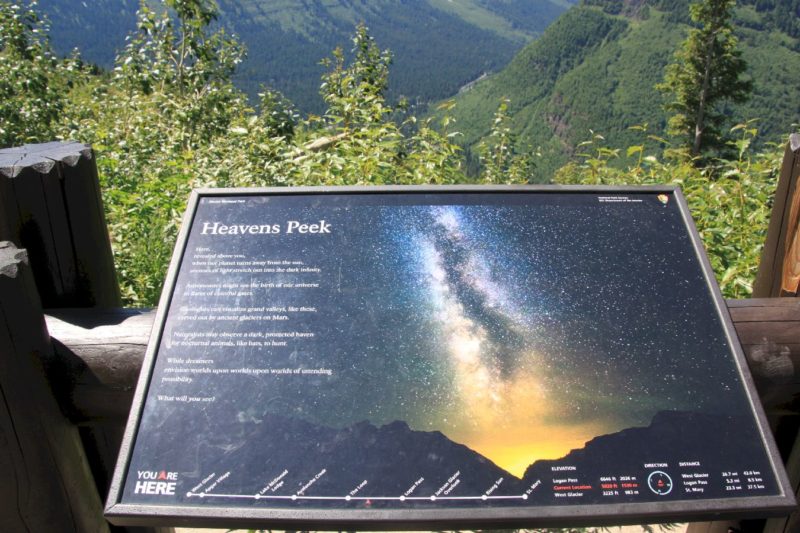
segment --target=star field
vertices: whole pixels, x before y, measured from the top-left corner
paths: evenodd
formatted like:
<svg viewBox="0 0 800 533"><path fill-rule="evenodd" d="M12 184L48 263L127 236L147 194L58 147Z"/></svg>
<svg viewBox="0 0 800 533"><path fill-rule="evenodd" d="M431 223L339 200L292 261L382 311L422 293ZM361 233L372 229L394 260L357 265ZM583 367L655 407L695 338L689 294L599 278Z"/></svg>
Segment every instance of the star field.
<svg viewBox="0 0 800 533"><path fill-rule="evenodd" d="M291 330L315 332L314 338L295 341L287 349L258 352L237 350L225 354L225 364L332 369L332 376L257 376L240 378L247 395L228 395L229 383L210 379L202 388L223 398L212 409L233 411L244 420L257 424L266 413L276 413L342 429L365 419L378 426L402 419L415 430L440 431L518 476L537 459L561 457L596 436L648 424L657 412L670 409L732 414L748 407L729 348L697 257L676 203L659 201L655 194L630 195L631 203L602 203L592 194L478 196L465 194L445 197L343 195L335 202L310 203L301 197L275 199L267 212L259 202L233 208L217 207L217 217L272 223L288 220L327 221L331 235L286 235L213 242L249 257L301 259L306 265L321 268L320 288L287 291L269 290L258 297L273 306L314 305L318 313L292 316ZM271 276L272 281L293 281L297 275ZM286 329L284 325L264 324L265 331Z"/></svg>
<svg viewBox="0 0 800 533"><path fill-rule="evenodd" d="M518 474L535 459L559 457L596 435L647 423L656 412L667 409L727 410L733 397L727 386L708 386L708 369L722 367L722 384L736 377L701 271L678 211L654 201L642 205L452 206L387 209L382 218L393 230L402 225L405 229L401 258L408 262L406 288L412 287L417 308L428 324L415 332L436 346L429 356L447 379L441 394L416 417L408 417L417 427L440 430ZM419 350L404 364L415 365L426 352Z"/></svg>

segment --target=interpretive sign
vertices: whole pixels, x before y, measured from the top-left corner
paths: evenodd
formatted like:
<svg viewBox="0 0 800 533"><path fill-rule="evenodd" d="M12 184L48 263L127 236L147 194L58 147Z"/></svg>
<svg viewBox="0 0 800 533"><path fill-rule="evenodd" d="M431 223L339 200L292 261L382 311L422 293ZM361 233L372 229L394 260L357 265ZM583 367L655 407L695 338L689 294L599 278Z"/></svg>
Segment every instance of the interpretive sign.
<svg viewBox="0 0 800 533"><path fill-rule="evenodd" d="M312 528L432 528L595 524L780 513L791 509L795 501L771 439L725 307L680 192L671 188L457 188L202 190L193 194L168 277L107 508L111 522Z"/></svg>

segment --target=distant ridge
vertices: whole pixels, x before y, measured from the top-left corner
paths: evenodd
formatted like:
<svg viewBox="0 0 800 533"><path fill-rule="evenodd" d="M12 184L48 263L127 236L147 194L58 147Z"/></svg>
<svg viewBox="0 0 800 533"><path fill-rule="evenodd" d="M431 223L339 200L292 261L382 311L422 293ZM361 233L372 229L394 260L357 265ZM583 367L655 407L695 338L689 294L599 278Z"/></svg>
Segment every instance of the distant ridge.
<svg viewBox="0 0 800 533"><path fill-rule="evenodd" d="M349 52L356 23L365 22L382 49L390 49L394 55L390 84L391 97L406 96L413 102L428 102L455 94L460 86L478 77L483 72L500 70L524 43L537 36L571 4L573 0L506 0L499 2L484 0L391 0L308 2L289 0L219 0L221 15L219 23L238 36L248 48L248 57L240 67L235 79L238 86L254 97L263 83L281 91L302 110L319 113L324 110L318 90L323 69L319 64L337 45ZM125 46L124 36L134 29L138 0L50 0L39 5L52 21L52 41L58 53L67 54L77 46L87 60L108 68L112 65L115 53Z"/></svg>
<svg viewBox="0 0 800 533"><path fill-rule="evenodd" d="M646 123L650 134L663 135L667 117L662 109L664 99L653 86L663 80L663 69L687 34L688 0L642 0L630 2L611 0L586 0L560 17L541 37L521 50L505 69L477 83L469 90L457 96L453 114L465 145L473 148L488 133L493 115L503 97L510 98L511 130L517 135L522 149L540 149L536 180L548 183L554 172L578 151L578 144L590 138L593 131L604 136L609 147L623 148L644 143L655 149L659 144L628 128ZM736 122L756 118L762 141L783 141L800 118L800 19L788 3L757 3L753 0L745 0L736 7L735 18L742 52L755 83L755 90L750 102L729 108L729 112Z"/></svg>

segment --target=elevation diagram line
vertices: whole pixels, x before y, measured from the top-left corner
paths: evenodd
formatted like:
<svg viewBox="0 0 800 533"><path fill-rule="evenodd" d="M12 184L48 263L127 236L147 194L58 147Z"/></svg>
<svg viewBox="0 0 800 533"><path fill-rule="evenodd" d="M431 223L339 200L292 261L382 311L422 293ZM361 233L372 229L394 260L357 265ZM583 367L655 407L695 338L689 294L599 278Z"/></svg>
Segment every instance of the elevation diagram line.
<svg viewBox="0 0 800 533"><path fill-rule="evenodd" d="M414 500L419 501L458 500L488 500L511 499L527 499L528 495L491 495L469 496L366 496L312 496L290 495L230 494L198 492L200 493L188 492L186 496L190 498L195 497L203 498L210 497L218 498L249 499L311 500L334 500L355 501L380 500L391 501L405 501Z"/></svg>

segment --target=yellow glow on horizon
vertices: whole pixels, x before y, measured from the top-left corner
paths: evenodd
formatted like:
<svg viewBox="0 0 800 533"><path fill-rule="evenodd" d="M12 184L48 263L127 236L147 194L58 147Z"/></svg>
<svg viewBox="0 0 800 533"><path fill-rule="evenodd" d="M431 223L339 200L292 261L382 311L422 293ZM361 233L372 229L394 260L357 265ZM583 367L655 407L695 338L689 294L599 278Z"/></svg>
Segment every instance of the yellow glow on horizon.
<svg viewBox="0 0 800 533"><path fill-rule="evenodd" d="M480 347L484 340L481 332L462 319L451 322L452 332L451 347L461 410L451 418L452 426L445 432L448 437L479 453L516 477L521 478L528 466L541 459L559 459L575 448L582 448L587 441L612 429L596 420L579 423L562 423L558 416L563 407L544 387L536 370L539 357L533 353L522 355L533 363L527 367L520 367L511 376L501 376L500 372L483 361L480 356Z"/></svg>
<svg viewBox="0 0 800 533"><path fill-rule="evenodd" d="M497 465L518 478L522 477L528 467L538 460L562 458L572 450L582 448L588 440L607 431L598 424L588 423L580 426L557 426L544 424L517 428L505 428L494 432L490 430L486 433L454 432L447 437L465 445L489 459Z"/></svg>
<svg viewBox="0 0 800 533"><path fill-rule="evenodd" d="M546 356L532 350L516 349L511 353L502 353L508 348L478 320L472 317L451 288L442 257L434 243L423 244L423 253L429 275L427 279L449 370L452 376L452 403L448 403L446 414L431 409L426 426L438 428L449 438L479 453L513 475L522 478L526 468L539 459L560 459L573 449L580 448L592 437L622 428L611 428L608 421L569 422L565 418L564 391L547 390L553 382ZM468 276L466 281L490 301L503 300L491 280L476 280ZM456 216L444 210L437 221L452 235L454 241L461 239ZM528 333L524 325L516 325L510 317L506 328L523 337ZM507 364L510 357L514 365Z"/></svg>

